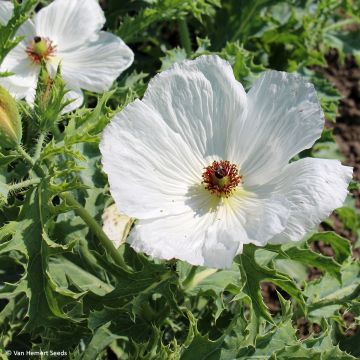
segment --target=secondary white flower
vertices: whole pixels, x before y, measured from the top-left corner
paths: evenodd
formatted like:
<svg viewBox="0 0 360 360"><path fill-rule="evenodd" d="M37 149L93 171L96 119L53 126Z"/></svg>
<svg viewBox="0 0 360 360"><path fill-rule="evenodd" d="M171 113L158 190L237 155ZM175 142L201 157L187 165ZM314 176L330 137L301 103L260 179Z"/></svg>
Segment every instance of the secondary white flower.
<svg viewBox="0 0 360 360"><path fill-rule="evenodd" d="M48 70L53 73L60 63L62 75L70 91L67 96L75 100L65 111L70 111L80 106L83 101L83 95L81 89L97 92L102 92L109 89L116 78L133 63L133 53L120 38L112 34L101 30L105 22L105 18L102 10L96 0L55 0L49 5L40 10L33 19L26 22L19 30L17 35L25 37L8 55L0 66L0 72L9 71L16 75L0 79L0 84L17 98L25 98L29 103L33 103L40 66L42 60L46 62ZM0 0L0 23L5 24L12 15L13 7L11 2Z"/></svg>
<svg viewBox="0 0 360 360"><path fill-rule="evenodd" d="M297 75L273 71L266 72L246 94L241 84L235 80L231 66L217 56L202 56L193 61L185 61L158 75L151 81L142 102L138 99L124 109L105 129L100 147L104 169L108 175L111 193L120 211L140 220L127 240L134 249L162 259L178 258L193 264L220 268L230 266L235 255L241 253L243 244L251 243L262 246L268 243L283 243L299 240L335 209L343 204L352 175L352 168L343 166L339 161L308 158L288 163L296 154L312 145L321 134L324 118L313 86Z"/></svg>
<svg viewBox="0 0 360 360"><path fill-rule="evenodd" d="M2 25L6 25L10 19L12 14L13 8L13 4L9 1L0 0L0 24Z"/></svg>
<svg viewBox="0 0 360 360"><path fill-rule="evenodd" d="M124 214L120 214L117 209L115 204L114 204L104 209L102 216L103 226L103 230L105 233L113 243L116 248L117 248L125 241L134 222L134 219L131 218Z"/></svg>

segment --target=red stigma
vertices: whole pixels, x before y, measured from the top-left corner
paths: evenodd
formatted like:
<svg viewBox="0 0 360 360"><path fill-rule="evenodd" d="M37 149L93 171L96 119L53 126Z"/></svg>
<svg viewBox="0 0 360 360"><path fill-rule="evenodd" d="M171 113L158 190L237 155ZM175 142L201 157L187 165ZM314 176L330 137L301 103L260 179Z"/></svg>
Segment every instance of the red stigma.
<svg viewBox="0 0 360 360"><path fill-rule="evenodd" d="M205 185L205 189L209 190L211 194L221 197L221 196L228 197L232 194L233 190L240 184L242 180L242 176L239 175L237 167L235 164L231 164L228 160L222 160L220 161L213 161L213 163L207 167L202 175L203 181L201 182Z"/></svg>

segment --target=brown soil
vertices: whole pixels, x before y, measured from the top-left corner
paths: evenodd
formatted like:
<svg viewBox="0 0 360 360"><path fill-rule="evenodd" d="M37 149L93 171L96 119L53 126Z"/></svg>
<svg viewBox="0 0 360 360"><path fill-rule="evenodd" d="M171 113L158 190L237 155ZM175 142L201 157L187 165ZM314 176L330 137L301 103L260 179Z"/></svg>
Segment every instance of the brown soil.
<svg viewBox="0 0 360 360"><path fill-rule="evenodd" d="M340 61L336 50L330 52L327 59L329 66L325 71L325 75L329 80L338 90L342 97L339 108L339 114L333 127L333 132L340 150L345 156L344 164L354 167L354 172L353 176L354 180L360 182L360 68L353 57L347 57L342 65ZM358 237L344 226L334 214L332 218L334 226L334 230L341 235L349 239L354 245ZM360 191L356 189L353 193L356 206L360 210ZM360 249L353 246L353 257L360 260Z"/></svg>
<svg viewBox="0 0 360 360"><path fill-rule="evenodd" d="M360 68L352 57L345 58L345 64L340 64L336 50L329 54L328 58L329 66L326 70L326 76L339 91L343 98L340 104L339 111L339 115L336 123L334 127L334 134L340 149L346 158L345 164L349 165L354 167L354 179L360 181ZM358 190L354 195L357 201L358 208L360 208L360 198Z"/></svg>
<svg viewBox="0 0 360 360"><path fill-rule="evenodd" d="M304 339L310 336L311 335L315 336L321 332L321 328L319 324L313 323L309 323L309 322L306 318L302 317L302 318L297 319L296 326L297 324L297 334L296 334L299 339Z"/></svg>
<svg viewBox="0 0 360 360"><path fill-rule="evenodd" d="M272 315L275 315L281 311L281 307L277 294L276 290L279 290L276 286L269 282L262 282L261 285L261 292L265 303L269 310Z"/></svg>

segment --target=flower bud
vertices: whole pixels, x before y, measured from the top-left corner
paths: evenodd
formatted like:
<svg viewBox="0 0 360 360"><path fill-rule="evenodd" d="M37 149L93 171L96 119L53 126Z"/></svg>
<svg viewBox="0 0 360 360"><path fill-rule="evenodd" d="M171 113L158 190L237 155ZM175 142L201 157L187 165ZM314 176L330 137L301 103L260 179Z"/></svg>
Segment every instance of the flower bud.
<svg viewBox="0 0 360 360"><path fill-rule="evenodd" d="M22 127L20 115L18 110L16 101L6 90L0 87L0 146L7 147L13 147L21 142L22 134Z"/></svg>

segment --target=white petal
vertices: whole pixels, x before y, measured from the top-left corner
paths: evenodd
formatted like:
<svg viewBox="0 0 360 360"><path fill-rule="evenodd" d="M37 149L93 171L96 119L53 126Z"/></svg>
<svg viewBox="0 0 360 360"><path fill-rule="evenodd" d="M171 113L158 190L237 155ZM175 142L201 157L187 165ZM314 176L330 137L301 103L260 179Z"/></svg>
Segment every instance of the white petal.
<svg viewBox="0 0 360 360"><path fill-rule="evenodd" d="M143 252L155 258L164 259L168 260L174 258L186 261L194 265L202 265L219 268L227 268L231 266L232 261L238 250L241 244L240 240L246 235L243 229L239 226L234 227L232 222L233 218L225 216L226 210L221 204L217 211L197 215L191 211L181 214L153 219L141 220L136 224L127 241L128 241L135 250Z"/></svg>
<svg viewBox="0 0 360 360"><path fill-rule="evenodd" d="M32 39L36 36L35 27L33 22L30 18L23 23L17 31L16 35L19 36L23 36L25 37L23 41L27 45L30 40L31 39Z"/></svg>
<svg viewBox="0 0 360 360"><path fill-rule="evenodd" d="M40 67L31 61L26 52L26 49L29 39L35 36L33 23L28 19L18 30L16 36L26 36L15 48L11 50L5 58L0 67L0 72L11 72L15 74L8 77L0 78L0 84L8 90L15 98L20 99L26 98L29 103L34 103L29 100L34 98L37 84L37 80Z"/></svg>
<svg viewBox="0 0 360 360"><path fill-rule="evenodd" d="M206 230L206 238L202 249L203 261L199 265L203 265L208 267L225 269L231 267L235 255L242 252L243 242L239 242L238 239L242 239L246 238L246 235L242 228L238 228L236 236L233 228L231 232L228 229L213 225Z"/></svg>
<svg viewBox="0 0 360 360"><path fill-rule="evenodd" d="M241 84L235 80L230 64L216 56L202 56L193 61L185 61L178 64L156 76L150 83L143 100L148 106L154 108L162 117L169 127L181 136L191 149L203 157L220 158L224 159L229 143L229 138L235 122L240 121L246 111L246 95Z"/></svg>
<svg viewBox="0 0 360 360"><path fill-rule="evenodd" d="M38 74L39 72L39 66L31 61L26 54L26 46L24 42L20 42L6 57L0 67L0 72L12 72L15 74L8 77L0 78L0 84L4 87L15 97L19 99L25 98L34 92L36 88Z"/></svg>
<svg viewBox="0 0 360 360"><path fill-rule="evenodd" d="M98 37L96 33L103 27L105 20L104 13L96 0L55 0L49 5L40 10L34 18L37 36L47 37L57 45L58 49L62 51L80 46L87 41L94 40Z"/></svg>
<svg viewBox="0 0 360 360"><path fill-rule="evenodd" d="M71 89L73 90L69 90L65 95L65 100L72 100L72 102L63 109L63 113L67 113L72 111L78 108L83 104L84 100L83 91L82 93L81 89Z"/></svg>
<svg viewBox="0 0 360 360"><path fill-rule="evenodd" d="M206 217L194 218L190 211L185 213L156 219L140 220L136 223L135 227L130 234L127 240L136 251L144 252L154 258L163 259L170 259L174 258L186 261L194 265L200 265L204 264L204 259L202 253L202 249L205 239L206 228L212 224L210 217Z"/></svg>
<svg viewBox="0 0 360 360"><path fill-rule="evenodd" d="M233 216L238 217L244 228L247 236L242 242L243 244L250 243L259 246L263 246L275 235L285 230L290 214L289 207L289 203L285 197L281 194L264 191L257 191L257 193L253 192L247 192L246 195L234 196L230 197L228 201L229 201L233 210Z"/></svg>
<svg viewBox="0 0 360 360"><path fill-rule="evenodd" d="M108 175L111 193L117 205L119 211L136 218L149 218L184 212L189 209L189 205L185 204L192 186L201 183L201 175L205 164L201 162L180 136L171 130L154 110L141 101L136 100L115 117L104 131L100 147L104 169Z"/></svg>
<svg viewBox="0 0 360 360"><path fill-rule="evenodd" d="M285 229L289 213L288 208L284 205L285 201L278 195L276 200L270 196L271 200L263 198L252 193L241 192L227 199L220 199L210 195L207 190L199 191L196 196L194 193L189 203L192 209L180 214L152 219L140 220L136 225L128 241L135 250L144 252L156 258L165 259L177 258L195 265L202 265L218 268L227 268L231 266L233 259L237 253L241 253L244 244L251 243L262 246L272 237Z"/></svg>
<svg viewBox="0 0 360 360"><path fill-rule="evenodd" d="M260 184L264 183L276 174L287 164L290 159L301 151L312 146L316 139L320 137L324 123L324 116L318 101L314 87L298 75L272 71L268 71L254 84L248 94L248 115L245 122L237 122L238 126L231 141L232 145L230 158L237 159L241 166L241 171L245 181L249 185Z"/></svg>
<svg viewBox="0 0 360 360"><path fill-rule="evenodd" d="M347 187L352 178L352 167L342 166L340 162L336 160L329 160L310 158L305 158L289 164L278 177L274 179L267 186L271 187L276 183L276 192L285 196L290 205L290 216L285 230L271 239L270 243L285 243L291 241L297 241L304 237L305 234L316 227L319 223L328 217L334 209L342 206L348 192Z"/></svg>
<svg viewBox="0 0 360 360"><path fill-rule="evenodd" d="M6 25L12 16L13 10L13 3L12 5L11 1L7 1L1 0L0 3L0 25Z"/></svg>
<svg viewBox="0 0 360 360"><path fill-rule="evenodd" d="M62 60L62 74L65 80L69 85L95 92L102 92L108 90L119 75L132 64L134 55L130 48L118 37L106 32L101 32L97 41L87 43L80 47L71 51L63 52L59 51L58 55Z"/></svg>

